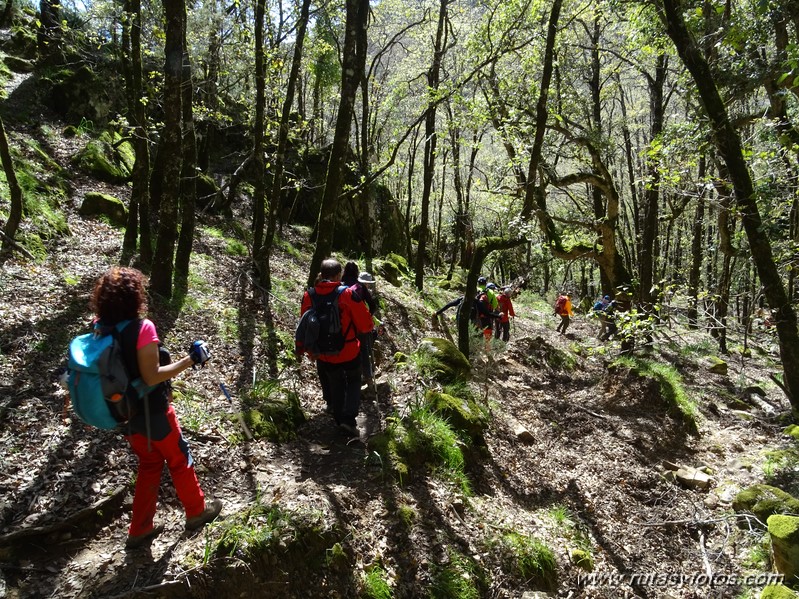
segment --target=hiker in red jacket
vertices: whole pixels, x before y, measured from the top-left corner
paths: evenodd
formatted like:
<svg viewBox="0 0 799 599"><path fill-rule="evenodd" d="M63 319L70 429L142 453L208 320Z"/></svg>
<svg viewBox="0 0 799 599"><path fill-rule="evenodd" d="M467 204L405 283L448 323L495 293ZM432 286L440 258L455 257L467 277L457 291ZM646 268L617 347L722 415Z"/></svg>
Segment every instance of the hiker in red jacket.
<svg viewBox="0 0 799 599"><path fill-rule="evenodd" d="M341 430L349 436L358 437L360 433L356 424L356 418L359 412L361 383L361 369L360 346L358 335L372 332L372 318L366 305L353 291L351 287L345 287L339 294L338 300L341 328L344 339L343 348L336 354L309 355L310 359L315 360L323 396L328 412L332 414ZM319 275L313 289L315 296L320 297L335 293L341 285L342 266L336 259L328 258L322 262ZM312 306L312 298L307 290L302 298L301 315L308 311ZM295 350L299 356L308 351L299 341Z"/></svg>
<svg viewBox="0 0 799 599"><path fill-rule="evenodd" d="M501 338L505 342L509 341L510 333L510 318L515 318L515 314L511 299L512 287L505 286L497 297L501 317L496 321L495 336L497 339Z"/></svg>

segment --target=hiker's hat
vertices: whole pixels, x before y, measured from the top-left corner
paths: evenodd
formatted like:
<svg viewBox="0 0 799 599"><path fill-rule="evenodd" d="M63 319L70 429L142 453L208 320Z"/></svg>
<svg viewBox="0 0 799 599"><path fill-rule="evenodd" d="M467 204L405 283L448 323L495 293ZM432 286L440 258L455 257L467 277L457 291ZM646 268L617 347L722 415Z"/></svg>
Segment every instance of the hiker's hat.
<svg viewBox="0 0 799 599"><path fill-rule="evenodd" d="M375 282L373 275L367 272L363 272L359 274L357 281L363 284L374 284Z"/></svg>
<svg viewBox="0 0 799 599"><path fill-rule="evenodd" d="M482 276L480 277L479 277L477 282L482 285L486 283L487 280L486 277Z"/></svg>
<svg viewBox="0 0 799 599"><path fill-rule="evenodd" d="M610 296L609 295L605 295L603 299L606 300L610 300Z"/></svg>
<svg viewBox="0 0 799 599"><path fill-rule="evenodd" d="M488 289L497 290L498 288L496 284L492 283L488 283L487 287Z"/></svg>

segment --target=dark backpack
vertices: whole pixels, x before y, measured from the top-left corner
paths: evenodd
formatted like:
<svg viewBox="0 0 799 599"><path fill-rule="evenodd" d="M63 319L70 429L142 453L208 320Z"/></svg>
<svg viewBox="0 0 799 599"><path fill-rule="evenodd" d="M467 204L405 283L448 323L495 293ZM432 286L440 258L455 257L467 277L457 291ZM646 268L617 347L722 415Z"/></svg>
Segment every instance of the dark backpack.
<svg viewBox="0 0 799 599"><path fill-rule="evenodd" d="M559 296L557 299L554 307L557 314L563 314L565 311L566 300L566 296Z"/></svg>
<svg viewBox="0 0 799 599"><path fill-rule="evenodd" d="M346 340L345 333L342 329L339 305L339 296L348 288L342 284L329 294L319 295L313 287L307 291L311 301L311 306L301 317L295 333L295 342L306 352L313 356L325 355L330 356L339 354L345 346Z"/></svg>
<svg viewBox="0 0 799 599"><path fill-rule="evenodd" d="M128 327L134 321L126 320L112 327L106 327L96 324L93 332L75 337L70 343L68 355L68 385L73 409L85 423L103 429L115 429L138 413L144 397L155 388L146 385L141 378L131 378L125 362L125 341L135 346L135 340L131 340L133 335L138 333L138 326Z"/></svg>

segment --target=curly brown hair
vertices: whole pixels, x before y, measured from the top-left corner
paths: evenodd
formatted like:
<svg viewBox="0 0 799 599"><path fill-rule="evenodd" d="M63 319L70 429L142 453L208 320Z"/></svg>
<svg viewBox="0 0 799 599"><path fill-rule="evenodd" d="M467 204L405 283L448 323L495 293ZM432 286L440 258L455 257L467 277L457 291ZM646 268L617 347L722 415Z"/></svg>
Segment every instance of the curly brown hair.
<svg viewBox="0 0 799 599"><path fill-rule="evenodd" d="M106 325L114 325L124 320L134 319L146 313L147 309L146 283L144 275L137 269L126 267L112 267L97 280L91 297L90 306L102 323Z"/></svg>

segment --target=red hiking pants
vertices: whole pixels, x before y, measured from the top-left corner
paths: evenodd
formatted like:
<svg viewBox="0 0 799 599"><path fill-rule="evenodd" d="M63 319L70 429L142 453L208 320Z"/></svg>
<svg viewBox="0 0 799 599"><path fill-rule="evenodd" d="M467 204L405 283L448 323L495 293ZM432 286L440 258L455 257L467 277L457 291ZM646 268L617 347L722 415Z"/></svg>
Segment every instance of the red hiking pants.
<svg viewBox="0 0 799 599"><path fill-rule="evenodd" d="M126 437L132 449L139 459L133 504L133 512L129 529L129 536L137 536L147 533L152 529L164 463L168 466L177 495L183 506L187 519L196 516L203 512L205 506L204 495L197 478L192 457L187 443L183 437L173 408L170 403L166 415L171 430L163 440L148 440L145 435L133 434Z"/></svg>

